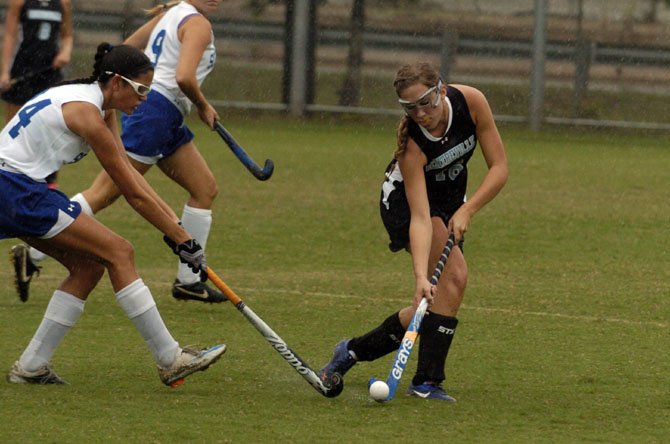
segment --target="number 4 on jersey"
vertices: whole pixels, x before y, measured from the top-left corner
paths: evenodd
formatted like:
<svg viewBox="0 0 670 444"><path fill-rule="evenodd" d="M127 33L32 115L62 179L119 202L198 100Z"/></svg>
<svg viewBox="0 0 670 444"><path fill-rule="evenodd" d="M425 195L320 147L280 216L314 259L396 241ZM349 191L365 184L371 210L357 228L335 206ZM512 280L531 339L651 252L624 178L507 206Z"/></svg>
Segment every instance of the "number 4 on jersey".
<svg viewBox="0 0 670 444"><path fill-rule="evenodd" d="M9 134L14 140L19 134L20 128L25 127L30 123L32 116L42 109L51 104L51 99L45 99L24 107L18 112L19 122L15 125L9 130Z"/></svg>

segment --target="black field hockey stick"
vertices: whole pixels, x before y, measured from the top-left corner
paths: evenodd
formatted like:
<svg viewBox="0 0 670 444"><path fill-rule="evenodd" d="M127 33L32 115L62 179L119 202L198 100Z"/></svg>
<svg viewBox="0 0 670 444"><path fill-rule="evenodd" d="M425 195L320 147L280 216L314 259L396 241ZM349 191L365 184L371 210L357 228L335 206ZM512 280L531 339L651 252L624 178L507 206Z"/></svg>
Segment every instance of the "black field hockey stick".
<svg viewBox="0 0 670 444"><path fill-rule="evenodd" d="M9 83L11 87L17 83L25 81L37 76L48 72L53 70L53 68L49 67L48 68L44 68L39 70L33 71L31 71L21 76L19 76L15 78L10 79Z"/></svg>
<svg viewBox="0 0 670 444"><path fill-rule="evenodd" d="M341 375L335 373L330 381L324 382L319 377L306 362L295 353L278 334L274 331L239 298L235 293L209 266L207 269L208 278L228 299L265 338L290 366L302 376L315 389L321 394L330 398L338 396L342 392L344 383Z"/></svg>
<svg viewBox="0 0 670 444"><path fill-rule="evenodd" d="M220 136L246 168L259 180L264 181L271 177L274 169L274 162L270 159L266 159L263 169L257 164L235 140L231 134L226 130L220 122L216 121L214 125L217 132Z"/></svg>
<svg viewBox="0 0 670 444"><path fill-rule="evenodd" d="M394 396L419 332L420 326L428 306L428 300L423 297L405 333L398 351L394 360L386 382L389 388L389 392L386 401L392 400ZM432 285L437 285L454 245L455 241L455 237L451 233L438 261L430 281Z"/></svg>

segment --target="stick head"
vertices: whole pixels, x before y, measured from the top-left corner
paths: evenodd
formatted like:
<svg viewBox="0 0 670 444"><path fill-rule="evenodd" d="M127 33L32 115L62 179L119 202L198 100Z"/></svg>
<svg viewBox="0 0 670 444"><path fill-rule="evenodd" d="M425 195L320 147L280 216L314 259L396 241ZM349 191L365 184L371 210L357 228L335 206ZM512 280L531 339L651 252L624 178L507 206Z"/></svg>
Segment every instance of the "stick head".
<svg viewBox="0 0 670 444"><path fill-rule="evenodd" d="M266 159L264 166L264 168L260 171L252 171L252 174L258 179L262 181L264 181L270 178L271 177L274 170L274 164L272 160L270 159Z"/></svg>
<svg viewBox="0 0 670 444"><path fill-rule="evenodd" d="M330 381L324 381L324 384L328 389L324 394L326 397L331 398L337 397L343 390L344 386L344 382L342 376L337 372L332 374Z"/></svg>

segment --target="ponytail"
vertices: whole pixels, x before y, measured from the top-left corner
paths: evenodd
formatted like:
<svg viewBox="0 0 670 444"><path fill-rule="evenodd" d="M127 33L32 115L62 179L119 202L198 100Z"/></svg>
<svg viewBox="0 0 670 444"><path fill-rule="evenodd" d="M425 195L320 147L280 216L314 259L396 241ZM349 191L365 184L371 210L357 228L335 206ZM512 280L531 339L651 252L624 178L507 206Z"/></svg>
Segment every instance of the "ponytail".
<svg viewBox="0 0 670 444"><path fill-rule="evenodd" d="M409 117L406 115L401 118L401 119L397 129L397 145L396 149L394 153L394 159L398 159L405 151L407 146L408 136Z"/></svg>
<svg viewBox="0 0 670 444"><path fill-rule="evenodd" d="M127 45L120 45L114 46L106 42L99 44L94 58L93 73L88 77L60 82L57 86L72 84L91 84L97 81L105 84L115 73L131 79L136 77L144 73L155 70L153 65L147 56L140 50L134 47Z"/></svg>
<svg viewBox="0 0 670 444"><path fill-rule="evenodd" d="M73 79L60 82L55 86L59 86L73 84L90 84L99 81L106 82L110 76L101 71L100 67L103 59L114 47L110 43L104 42L98 45L96 53L94 57L95 61L93 68L93 73L89 77Z"/></svg>
<svg viewBox="0 0 670 444"><path fill-rule="evenodd" d="M168 10L174 6L175 6L181 2L181 0L176 0L178 1L173 1L157 5L152 8L144 10L145 15L150 16L155 16L167 11Z"/></svg>

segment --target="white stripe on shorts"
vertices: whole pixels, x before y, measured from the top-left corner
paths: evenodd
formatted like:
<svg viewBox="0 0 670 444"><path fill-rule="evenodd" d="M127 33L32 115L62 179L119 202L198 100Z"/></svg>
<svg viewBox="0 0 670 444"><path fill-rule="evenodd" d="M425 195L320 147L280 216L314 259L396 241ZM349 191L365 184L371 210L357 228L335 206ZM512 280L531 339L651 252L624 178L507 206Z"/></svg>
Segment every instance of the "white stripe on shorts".
<svg viewBox="0 0 670 444"><path fill-rule="evenodd" d="M69 215L60 209L58 211L58 220L53 226L47 233L40 237L40 239L49 239L59 234L76 220Z"/></svg>

